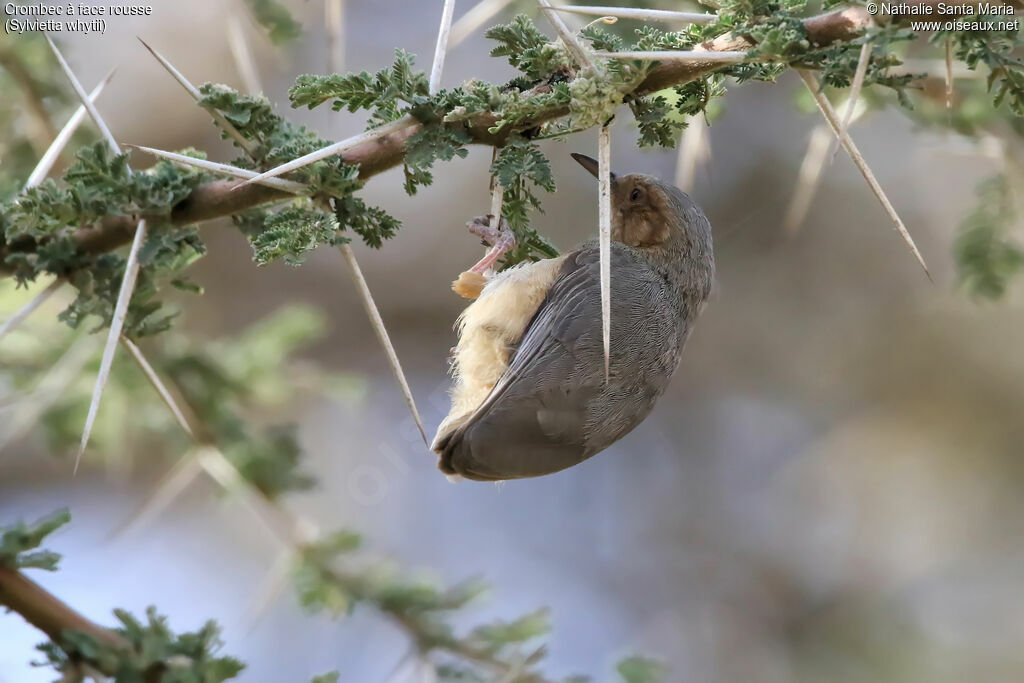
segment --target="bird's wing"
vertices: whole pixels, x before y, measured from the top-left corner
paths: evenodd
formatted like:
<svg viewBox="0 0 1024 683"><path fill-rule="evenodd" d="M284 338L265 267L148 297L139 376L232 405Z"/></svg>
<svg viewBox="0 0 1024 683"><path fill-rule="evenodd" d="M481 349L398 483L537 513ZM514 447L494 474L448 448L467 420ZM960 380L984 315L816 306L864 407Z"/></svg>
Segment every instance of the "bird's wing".
<svg viewBox="0 0 1024 683"><path fill-rule="evenodd" d="M588 404L605 389L600 306L599 257L597 247L586 247L567 256L559 274L523 335L509 366L485 400L459 428L437 445L444 469L480 479L501 479L532 476L564 469L594 454L588 450ZM612 257L613 346L630 348L628 336L642 334L637 322L654 313L649 288L656 276L626 248L614 243Z"/></svg>

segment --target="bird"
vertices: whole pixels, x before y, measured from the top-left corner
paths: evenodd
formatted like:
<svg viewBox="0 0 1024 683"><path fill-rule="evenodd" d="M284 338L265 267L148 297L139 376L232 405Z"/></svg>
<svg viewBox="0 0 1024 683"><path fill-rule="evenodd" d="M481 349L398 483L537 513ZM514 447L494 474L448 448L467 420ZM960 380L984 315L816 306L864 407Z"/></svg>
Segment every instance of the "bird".
<svg viewBox="0 0 1024 683"><path fill-rule="evenodd" d="M700 207L682 190L649 174L610 175L612 214L610 262L611 277L610 362L606 376L601 313L599 245L595 239L555 258L525 262L491 275L497 259L514 244L507 223L488 215L471 221L469 229L494 247L477 266L463 273L452 288L472 301L455 324L460 338L452 354L451 410L440 426L430 448L439 456L438 468L452 479L499 481L543 476L569 468L595 455L626 435L646 418L676 371L683 348L712 291L715 269L711 224ZM599 177L598 161L579 153L571 156L595 177Z"/></svg>

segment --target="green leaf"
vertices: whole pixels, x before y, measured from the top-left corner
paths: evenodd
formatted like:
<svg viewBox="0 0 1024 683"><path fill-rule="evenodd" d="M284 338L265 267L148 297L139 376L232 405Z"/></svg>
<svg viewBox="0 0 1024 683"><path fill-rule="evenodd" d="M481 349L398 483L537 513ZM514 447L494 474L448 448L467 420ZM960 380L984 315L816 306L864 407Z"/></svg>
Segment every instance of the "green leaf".
<svg viewBox="0 0 1024 683"><path fill-rule="evenodd" d="M61 556L49 551L37 550L47 536L70 521L71 515L67 509L61 509L31 524L20 521L9 527L0 528L0 564L15 569L34 568L55 571Z"/></svg>
<svg viewBox="0 0 1024 683"><path fill-rule="evenodd" d="M616 669L625 683L658 683L666 679L667 671L663 664L654 660L638 656L633 656L623 660L617 665Z"/></svg>
<svg viewBox="0 0 1024 683"><path fill-rule="evenodd" d="M1001 298L1005 293L1010 280L1024 269L1024 250L1007 236L1007 232L1015 224L1017 216L1012 190L1006 178L1000 175L986 181L978 187L979 205L964 221L954 244L954 253L961 285L974 297L993 300Z"/></svg>
<svg viewBox="0 0 1024 683"><path fill-rule="evenodd" d="M276 44L288 42L302 35L302 27L291 15L287 8L275 0L245 0L256 21L266 29L272 42Z"/></svg>

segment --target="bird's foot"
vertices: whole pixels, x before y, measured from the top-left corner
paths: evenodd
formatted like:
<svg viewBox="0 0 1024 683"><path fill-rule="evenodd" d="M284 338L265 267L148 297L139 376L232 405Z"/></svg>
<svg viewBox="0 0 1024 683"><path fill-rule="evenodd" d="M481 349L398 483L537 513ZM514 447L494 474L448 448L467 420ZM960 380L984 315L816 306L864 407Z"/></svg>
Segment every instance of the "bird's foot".
<svg viewBox="0 0 1024 683"><path fill-rule="evenodd" d="M502 218L495 227L492 215L478 216L467 223L470 232L483 240L490 248L483 258L468 270L461 273L459 279L452 284L453 290L464 298L474 299L478 298L491 274L497 261L515 246L515 236L506 220Z"/></svg>
<svg viewBox="0 0 1024 683"><path fill-rule="evenodd" d="M493 269L494 264L503 256L515 246L515 236L508 223L505 219L501 218L496 226L494 224L493 215L478 216L467 223L470 233L479 236L487 246L491 247L483 258L471 268L470 272L484 274Z"/></svg>

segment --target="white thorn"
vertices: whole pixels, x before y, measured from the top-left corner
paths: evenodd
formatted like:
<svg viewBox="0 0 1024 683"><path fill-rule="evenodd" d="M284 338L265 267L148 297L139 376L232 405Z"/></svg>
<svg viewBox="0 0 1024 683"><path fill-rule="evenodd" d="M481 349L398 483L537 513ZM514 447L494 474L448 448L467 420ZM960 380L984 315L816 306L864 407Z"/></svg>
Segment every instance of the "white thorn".
<svg viewBox="0 0 1024 683"><path fill-rule="evenodd" d="M25 184L25 189L38 186L47 176L58 158L75 132L89 113L83 104L81 104L55 138L34 169ZM111 70L108 74L93 90L88 96L90 101L94 103L112 78L115 72Z"/></svg>
<svg viewBox="0 0 1024 683"><path fill-rule="evenodd" d="M120 155L121 151L113 135L86 92L61 53L48 34L46 38L61 67L80 100L116 155Z"/></svg>
<svg viewBox="0 0 1024 683"><path fill-rule="evenodd" d="M674 11L668 10L630 8L620 7L587 6L561 6L552 8L554 11L601 17L608 16L619 18L653 21L675 21L696 24L705 24L714 22L719 18L714 14Z"/></svg>
<svg viewBox="0 0 1024 683"><path fill-rule="evenodd" d="M162 478L132 516L111 533L109 540L115 541L145 527L171 506L174 502L196 479L202 471L202 467L191 452L185 454Z"/></svg>
<svg viewBox="0 0 1024 683"><path fill-rule="evenodd" d="M151 384L172 413L179 425L191 439L195 439L195 434L183 411L179 406L166 386L136 344L126 337L122 336L121 343L125 346L136 361Z"/></svg>
<svg viewBox="0 0 1024 683"><path fill-rule="evenodd" d="M188 92L197 103L202 100L202 95L197 88L166 59L158 52L139 37L140 42L178 83ZM212 107L202 107L209 113L216 123L232 137L244 151L252 155L254 148L253 143L245 138L219 111Z"/></svg>
<svg viewBox="0 0 1024 683"><path fill-rule="evenodd" d="M63 278L58 278L49 285L9 319L0 327L0 339L20 325L23 322L54 294L64 282Z"/></svg>
<svg viewBox="0 0 1024 683"><path fill-rule="evenodd" d="M808 72L804 70L797 70L814 99L824 117L857 167L895 225L896 229L925 272L926 276L931 280L931 275L925 262L912 237L871 170L866 161L848 134L841 130L837 115L831 104L822 92L815 78Z"/></svg>
<svg viewBox="0 0 1024 683"><path fill-rule="evenodd" d="M820 124L813 129L804 157L799 170L797 184L783 222L783 230L786 235L791 236L795 235L804 221L820 181L827 157L830 143L834 138L827 124Z"/></svg>
<svg viewBox="0 0 1024 683"><path fill-rule="evenodd" d="M611 208L610 150L611 142L610 129L607 125L600 128L598 142L599 192L599 238L602 332L605 366L605 380L607 384L610 373L610 320L611 314L610 295L610 276Z"/></svg>
<svg viewBox="0 0 1024 683"><path fill-rule="evenodd" d="M544 12L547 19L552 25L575 60L582 67L593 67L593 62L590 58L587 51L577 40L574 34L566 25L560 16L554 12L554 9L547 0L538 0L538 4Z"/></svg>
<svg viewBox="0 0 1024 683"><path fill-rule="evenodd" d="M242 179L252 179L260 174L251 170L171 152L137 145L126 145L128 146L168 160L206 170L233 176ZM309 190L308 186L298 182L279 178L270 178L262 180L259 184L298 195L307 194Z"/></svg>
<svg viewBox="0 0 1024 683"><path fill-rule="evenodd" d="M324 159L342 154L349 149L369 141L377 140L383 137L410 127L416 124L416 120L410 116L406 116L397 120L341 141L337 142L279 166L256 176L244 184L250 184L257 183L265 179L279 176Z"/></svg>
<svg viewBox="0 0 1024 683"><path fill-rule="evenodd" d="M709 157L708 127L697 117L692 117L689 124L682 134L679 144L675 181L676 186L685 192L691 192L695 181L697 166Z"/></svg>
<svg viewBox="0 0 1024 683"><path fill-rule="evenodd" d="M459 44L486 22L505 8L513 0L482 0L468 11L453 25L448 47L452 48Z"/></svg>
<svg viewBox="0 0 1024 683"><path fill-rule="evenodd" d="M866 75L867 68L870 62L871 50L871 41L866 41L862 47L846 104L840 128L841 134L835 137L828 157L834 161L842 134L848 133L849 126L853 119L857 106L859 97Z"/></svg>
<svg viewBox="0 0 1024 683"><path fill-rule="evenodd" d="M610 59L631 59L645 61L661 61L684 62L697 64L704 63L728 63L745 61L748 57L747 52L731 51L717 51L692 50L688 51L631 51L615 52L595 51L593 56Z"/></svg>
<svg viewBox="0 0 1024 683"><path fill-rule="evenodd" d="M391 340L367 283L361 271L351 246L344 243L340 248L342 255L350 267L353 280L360 295L361 301L380 342L386 353L394 375L403 393L411 413L425 444L427 440L420 416L418 411L410 388Z"/></svg>
<svg viewBox="0 0 1024 683"><path fill-rule="evenodd" d="M138 255L147 233L146 223L144 219L139 221L126 263L125 270L102 358L79 448L75 460L74 473L76 474L93 428L105 386L108 380L117 346L122 332L139 271Z"/></svg>
<svg viewBox="0 0 1024 683"><path fill-rule="evenodd" d="M328 41L328 68L333 73L342 73L344 66L344 0L325 0L325 19Z"/></svg>
<svg viewBox="0 0 1024 683"><path fill-rule="evenodd" d="M448 47L454 9L454 0L444 0L442 14L429 81L429 93L434 94L439 91L445 58Z"/></svg>
<svg viewBox="0 0 1024 683"><path fill-rule="evenodd" d="M35 386L24 408L14 413L4 424L6 429L0 438L0 453L30 430L53 404L65 395L67 387L78 377L93 356L97 344L94 336L88 335L78 338Z"/></svg>

